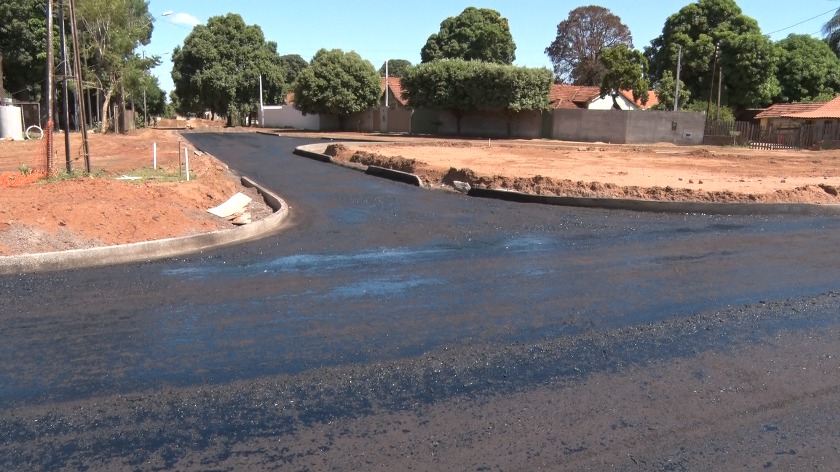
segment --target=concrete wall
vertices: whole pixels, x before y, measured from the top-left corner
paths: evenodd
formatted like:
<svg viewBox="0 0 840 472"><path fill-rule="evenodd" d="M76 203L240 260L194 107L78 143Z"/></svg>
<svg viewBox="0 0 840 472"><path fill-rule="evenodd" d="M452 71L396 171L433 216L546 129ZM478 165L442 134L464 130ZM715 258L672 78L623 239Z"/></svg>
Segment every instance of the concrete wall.
<svg viewBox="0 0 840 472"><path fill-rule="evenodd" d="M502 112L472 112L464 115L461 120L461 136L497 137L501 138L508 137L508 119ZM411 119L411 132L418 134L435 134L458 135L457 119L455 115L449 111L424 109L415 111ZM510 124L510 137L533 139L540 139L542 132L542 117L541 112L535 111L516 113Z"/></svg>
<svg viewBox="0 0 840 472"><path fill-rule="evenodd" d="M321 120L319 115L304 115L299 111L290 105L284 105L280 106L263 106L264 120L263 127L274 128L291 128L309 130L319 130L321 127Z"/></svg>
<svg viewBox="0 0 840 472"><path fill-rule="evenodd" d="M628 119L627 124L627 142L636 144L666 142L682 145L698 145L703 144L706 117L704 113L696 112L676 112L647 110L643 112L627 112Z"/></svg>
<svg viewBox="0 0 840 472"><path fill-rule="evenodd" d="M622 144L626 142L627 113L646 113L644 112L628 112L616 110L586 110L558 109L554 111L552 133L552 139L568 141L601 142Z"/></svg>
<svg viewBox="0 0 840 472"><path fill-rule="evenodd" d="M604 142L622 144L640 144L664 142L686 145L693 144L702 144L705 125L705 114L695 112L642 111L596 110L571 110L559 109L554 111L551 139L571 141Z"/></svg>

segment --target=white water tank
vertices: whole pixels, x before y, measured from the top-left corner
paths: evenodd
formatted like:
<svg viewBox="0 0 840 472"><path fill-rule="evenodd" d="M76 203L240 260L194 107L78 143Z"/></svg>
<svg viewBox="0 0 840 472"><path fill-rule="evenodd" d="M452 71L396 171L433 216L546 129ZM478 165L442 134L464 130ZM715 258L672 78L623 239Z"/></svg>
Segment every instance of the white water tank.
<svg viewBox="0 0 840 472"><path fill-rule="evenodd" d="M11 138L15 140L23 140L23 134L22 111L20 107L9 105L2 105L0 108L0 139L4 139Z"/></svg>

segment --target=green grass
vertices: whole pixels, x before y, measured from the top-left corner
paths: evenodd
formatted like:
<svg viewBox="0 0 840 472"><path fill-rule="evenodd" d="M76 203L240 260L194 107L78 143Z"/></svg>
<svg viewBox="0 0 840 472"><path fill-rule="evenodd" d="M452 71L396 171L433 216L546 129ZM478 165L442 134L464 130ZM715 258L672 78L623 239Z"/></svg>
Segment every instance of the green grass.
<svg viewBox="0 0 840 472"><path fill-rule="evenodd" d="M176 170L167 169L160 167L156 170L151 168L144 167L121 173L116 177L128 176L129 177L138 177L138 179L126 181L130 182L140 183L149 181L158 182L174 182L186 180L186 175L183 169L180 173ZM191 181L195 179L195 174L191 172L190 177Z"/></svg>
<svg viewBox="0 0 840 472"><path fill-rule="evenodd" d="M155 169L143 167L119 173L115 175L107 177L117 181L121 177L135 177L135 179L127 179L123 181L137 184L145 182L171 182L186 181L186 176L183 170L179 174L178 170L161 168ZM106 178L105 170L101 170L90 174L79 171L68 172L64 171L57 173L50 177L41 181L44 183L52 183L89 177L94 178ZM195 180L196 176L193 172L190 172L190 179Z"/></svg>

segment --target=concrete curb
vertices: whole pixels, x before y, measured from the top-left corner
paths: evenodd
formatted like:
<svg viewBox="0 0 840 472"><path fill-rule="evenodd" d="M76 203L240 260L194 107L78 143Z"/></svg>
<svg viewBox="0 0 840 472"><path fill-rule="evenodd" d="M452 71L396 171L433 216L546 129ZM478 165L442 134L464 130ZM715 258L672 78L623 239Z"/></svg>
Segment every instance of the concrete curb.
<svg viewBox="0 0 840 472"><path fill-rule="evenodd" d="M717 215L786 215L829 216L840 215L840 205L795 204L773 203L724 203L700 202L663 201L624 199L577 197L567 197L536 195L505 190L472 188L468 193L469 196L524 203L535 203L574 207L625 210L643 212L674 213L691 213Z"/></svg>
<svg viewBox="0 0 840 472"><path fill-rule="evenodd" d="M715 215L789 215L812 216L833 216L840 215L840 205L799 204L795 203L723 203L622 199L583 197L566 197L537 195L505 190L472 188L466 195L473 197L488 198L521 203L534 203L572 207L666 213L691 213ZM365 173L423 187L422 182L416 175L369 165ZM342 144L338 142L331 142L306 145L296 148L295 154L324 162L340 164L322 152L331 144Z"/></svg>
<svg viewBox="0 0 840 472"><path fill-rule="evenodd" d="M256 189L275 212L266 218L237 228L216 231L190 236L94 248L0 257L0 275L18 274L103 266L162 259L230 245L264 237L283 228L289 213L288 207L282 199L247 177L242 177L241 181L244 186Z"/></svg>

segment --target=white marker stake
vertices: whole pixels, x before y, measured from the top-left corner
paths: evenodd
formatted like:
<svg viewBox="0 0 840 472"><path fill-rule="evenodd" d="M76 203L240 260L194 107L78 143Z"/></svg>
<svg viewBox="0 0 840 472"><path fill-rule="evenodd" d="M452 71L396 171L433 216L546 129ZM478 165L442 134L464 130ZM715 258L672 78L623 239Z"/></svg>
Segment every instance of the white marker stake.
<svg viewBox="0 0 840 472"><path fill-rule="evenodd" d="M186 172L186 181L190 181L189 162L188 151L187 147L184 147L185 166Z"/></svg>
<svg viewBox="0 0 840 472"><path fill-rule="evenodd" d="M153 143L153 169L156 170L157 168L157 150L156 143L157 142Z"/></svg>

